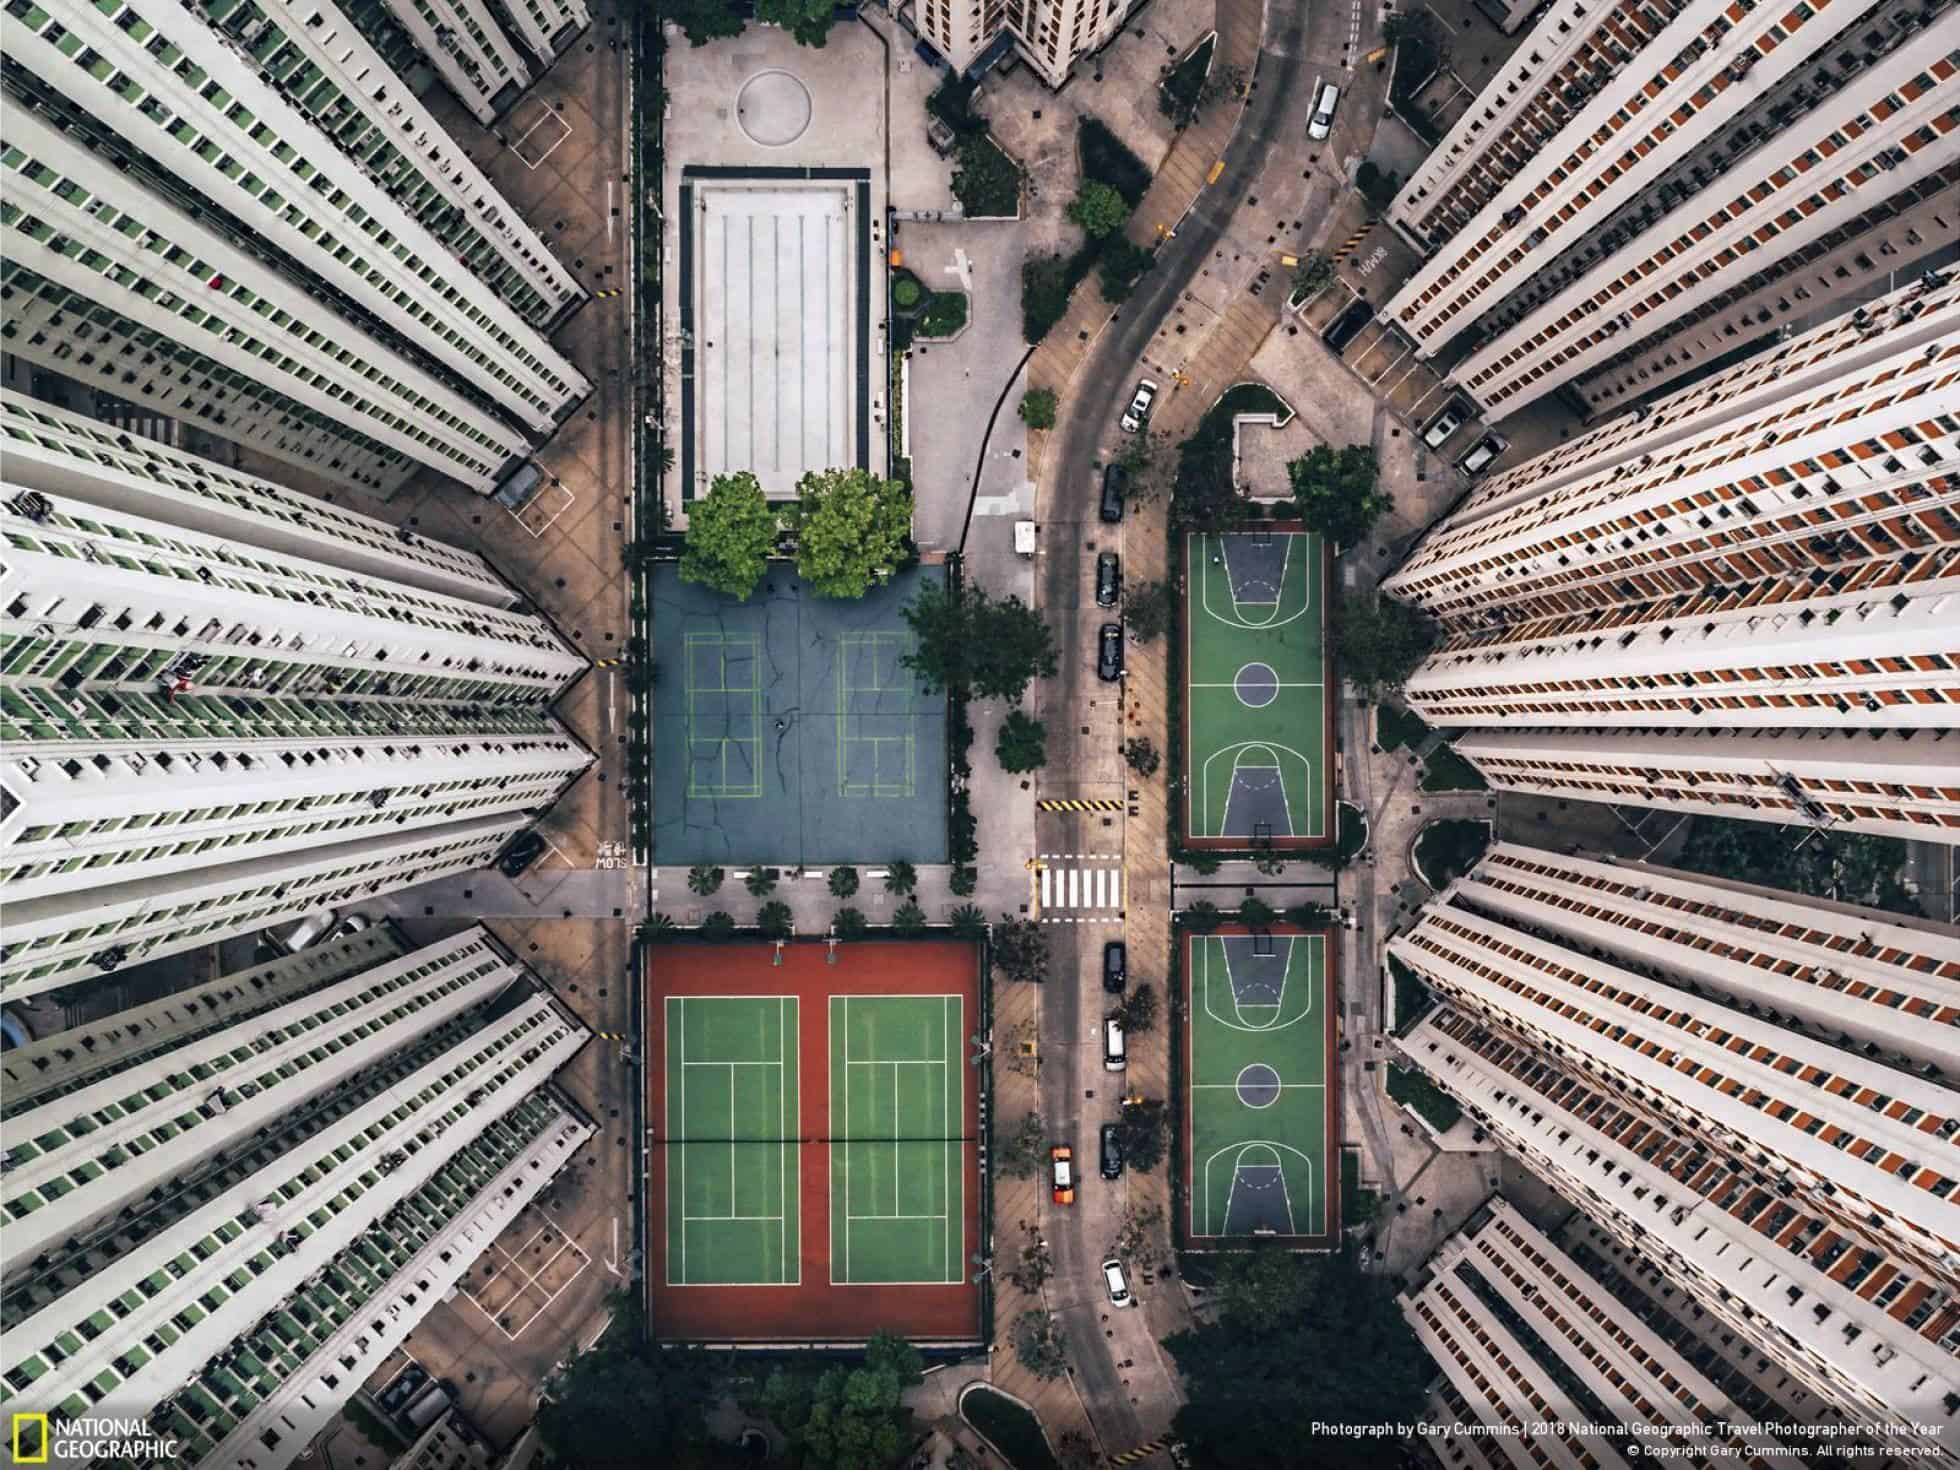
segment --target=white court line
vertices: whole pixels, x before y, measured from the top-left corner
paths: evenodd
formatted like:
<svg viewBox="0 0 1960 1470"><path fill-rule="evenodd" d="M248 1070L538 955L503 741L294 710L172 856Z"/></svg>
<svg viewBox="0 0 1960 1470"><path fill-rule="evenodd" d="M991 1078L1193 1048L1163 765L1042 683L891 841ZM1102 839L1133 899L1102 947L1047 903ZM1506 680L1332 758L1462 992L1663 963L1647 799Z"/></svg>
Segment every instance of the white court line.
<svg viewBox="0 0 1960 1470"><path fill-rule="evenodd" d="M1195 689L1210 688L1236 689L1237 685L1236 681L1215 682L1206 681L1202 682L1188 682L1187 687ZM1318 681L1278 681L1274 687L1281 688L1324 688L1324 684Z"/></svg>
<svg viewBox="0 0 1960 1470"><path fill-rule="evenodd" d="M1189 1084L1193 1090L1210 1089L1237 1090L1239 1084L1235 1083L1195 1083ZM1326 1084L1280 1084L1281 1090L1324 1090Z"/></svg>

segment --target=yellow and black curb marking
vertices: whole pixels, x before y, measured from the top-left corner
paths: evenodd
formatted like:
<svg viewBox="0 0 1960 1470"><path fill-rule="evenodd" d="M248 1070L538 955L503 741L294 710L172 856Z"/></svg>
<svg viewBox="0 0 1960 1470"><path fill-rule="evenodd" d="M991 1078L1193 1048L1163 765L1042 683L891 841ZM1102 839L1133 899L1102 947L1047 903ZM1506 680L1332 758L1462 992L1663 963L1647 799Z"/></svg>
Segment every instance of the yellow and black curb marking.
<svg viewBox="0 0 1960 1470"><path fill-rule="evenodd" d="M1120 1454L1111 1457L1110 1463L1114 1465L1126 1465L1148 1457L1167 1447L1172 1441L1168 1437L1142 1445Z"/></svg>
<svg viewBox="0 0 1960 1470"><path fill-rule="evenodd" d="M1339 264L1355 251L1358 246L1372 231L1380 220L1370 217L1363 226L1345 239L1342 244L1332 252L1331 259L1335 264Z"/></svg>
<svg viewBox="0 0 1960 1470"><path fill-rule="evenodd" d="M621 666L629 661L623 658L613 658L594 661L593 667L602 669Z"/></svg>
<svg viewBox="0 0 1960 1470"><path fill-rule="evenodd" d="M623 288L614 288L614 289L598 291L593 293L593 299L602 300L617 297L623 294Z"/></svg>
<svg viewBox="0 0 1960 1470"><path fill-rule="evenodd" d="M596 1031L591 1034L597 1038L620 1041L626 1041L631 1039L627 1034L604 1031Z"/></svg>
<svg viewBox="0 0 1960 1470"><path fill-rule="evenodd" d="M1118 812L1124 809L1124 801L1112 799L1051 799L1037 801L1038 810L1054 812Z"/></svg>

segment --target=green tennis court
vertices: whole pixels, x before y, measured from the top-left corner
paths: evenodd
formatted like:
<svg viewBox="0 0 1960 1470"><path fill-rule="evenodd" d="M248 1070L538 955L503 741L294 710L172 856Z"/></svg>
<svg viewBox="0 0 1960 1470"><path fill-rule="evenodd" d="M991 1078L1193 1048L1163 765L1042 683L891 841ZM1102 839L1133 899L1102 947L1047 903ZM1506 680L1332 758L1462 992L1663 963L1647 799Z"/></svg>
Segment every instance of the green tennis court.
<svg viewBox="0 0 1960 1470"><path fill-rule="evenodd" d="M689 996L670 996L665 1001L668 1270L669 1285L779 1285L800 1281L800 1111L797 1083L798 999L792 996Z"/></svg>
<svg viewBox="0 0 1960 1470"><path fill-rule="evenodd" d="M1234 1236L1316 1237L1330 1234L1329 1052L1332 1030L1327 983L1327 938L1319 934L1260 934L1192 936L1188 957L1187 1095L1189 1234L1193 1239Z"/></svg>
<svg viewBox="0 0 1960 1470"><path fill-rule="evenodd" d="M831 1247L833 1284L944 1284L965 1282L962 1090L965 1064L963 1001L959 995L839 996L830 997Z"/></svg>
<svg viewBox="0 0 1960 1470"><path fill-rule="evenodd" d="M1186 836L1195 843L1227 848L1302 847L1322 843L1329 837L1325 625L1322 540L1314 533L1277 526L1221 535L1193 534L1186 540Z"/></svg>

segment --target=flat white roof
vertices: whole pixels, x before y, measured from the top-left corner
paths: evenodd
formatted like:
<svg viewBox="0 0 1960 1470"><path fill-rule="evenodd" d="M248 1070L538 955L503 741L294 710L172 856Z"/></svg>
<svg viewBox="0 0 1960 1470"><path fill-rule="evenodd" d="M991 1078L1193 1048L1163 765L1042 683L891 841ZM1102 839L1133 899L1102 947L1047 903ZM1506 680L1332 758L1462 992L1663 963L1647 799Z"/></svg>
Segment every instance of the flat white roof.
<svg viewBox="0 0 1960 1470"><path fill-rule="evenodd" d="M855 198L850 180L766 181L696 179L694 185L696 397L699 490L717 475L752 470L771 497L791 497L802 474L854 464L853 346L858 332Z"/></svg>

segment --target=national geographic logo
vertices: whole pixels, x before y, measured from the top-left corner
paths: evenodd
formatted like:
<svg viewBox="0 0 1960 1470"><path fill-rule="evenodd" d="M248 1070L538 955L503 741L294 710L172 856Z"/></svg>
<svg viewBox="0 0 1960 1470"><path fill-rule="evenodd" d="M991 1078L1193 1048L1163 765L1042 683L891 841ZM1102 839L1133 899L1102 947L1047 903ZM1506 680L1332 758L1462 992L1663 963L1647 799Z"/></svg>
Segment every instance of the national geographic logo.
<svg viewBox="0 0 1960 1470"><path fill-rule="evenodd" d="M87 1465L99 1459L140 1462L175 1462L181 1458L180 1442L174 1437L155 1433L145 1418L76 1418L52 1426L46 1412L14 1412L11 1417L11 1462L18 1466L61 1464Z"/></svg>

